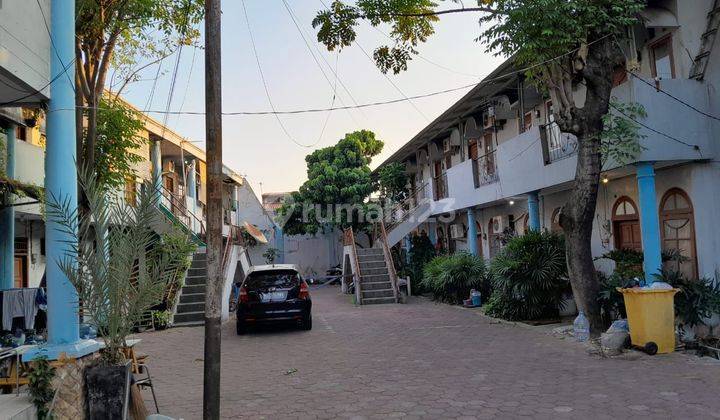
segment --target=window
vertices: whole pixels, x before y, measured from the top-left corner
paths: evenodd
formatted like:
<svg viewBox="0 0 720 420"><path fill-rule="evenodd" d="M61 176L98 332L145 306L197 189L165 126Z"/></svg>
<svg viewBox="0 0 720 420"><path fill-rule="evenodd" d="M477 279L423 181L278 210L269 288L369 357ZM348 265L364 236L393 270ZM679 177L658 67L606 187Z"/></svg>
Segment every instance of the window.
<svg viewBox="0 0 720 420"><path fill-rule="evenodd" d="M553 212L551 216L551 232L555 233L559 233L563 232L563 230L560 224L560 216L562 211L562 207L558 207L553 210Z"/></svg>
<svg viewBox="0 0 720 420"><path fill-rule="evenodd" d="M532 115L532 111L524 113L523 124L523 132L525 132L531 129L532 127L533 119Z"/></svg>
<svg viewBox="0 0 720 420"><path fill-rule="evenodd" d="M27 129L25 126L21 126L17 125L15 130L16 132L16 139L18 140L27 141Z"/></svg>
<svg viewBox="0 0 720 420"><path fill-rule="evenodd" d="M649 47L650 51L653 76L662 79L672 79L675 77L674 68L674 59L672 49L672 38L669 34L650 44Z"/></svg>
<svg viewBox="0 0 720 420"><path fill-rule="evenodd" d="M683 273L687 278L692 279L697 278L697 259L695 241L694 218L693 206L689 197L684 191L678 188L673 188L666 192L660 203L660 215L662 246L663 251L674 251L680 258L665 262L665 268Z"/></svg>
<svg viewBox="0 0 720 420"><path fill-rule="evenodd" d="M614 205L612 214L613 232L615 240L615 249L626 249L642 251L642 245L640 225L638 212L634 202L629 197L623 196L618 199Z"/></svg>

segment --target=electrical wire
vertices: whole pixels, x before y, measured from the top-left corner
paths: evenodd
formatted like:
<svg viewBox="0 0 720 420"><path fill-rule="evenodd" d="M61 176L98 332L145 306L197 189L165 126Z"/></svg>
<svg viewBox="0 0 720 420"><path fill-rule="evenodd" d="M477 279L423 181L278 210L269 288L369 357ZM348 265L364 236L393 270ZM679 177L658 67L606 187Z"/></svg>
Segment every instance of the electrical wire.
<svg viewBox="0 0 720 420"><path fill-rule="evenodd" d="M54 82L65 74L69 68L75 64L75 58L73 58L70 63L66 66L59 72L53 78L40 88L33 91L23 96L10 101L0 103L0 107L12 106L17 105L22 105L21 101L41 93L44 89L51 85ZM60 110L65 110L63 109L57 109Z"/></svg>
<svg viewBox="0 0 720 420"><path fill-rule="evenodd" d="M41 3L40 5L40 0L36 0L39 9L41 14L45 29L46 29L52 48L57 58L62 66L65 67L65 65L57 49L49 26L43 9ZM74 92L76 88L74 82L73 83L74 75L72 77L65 72L71 85Z"/></svg>
<svg viewBox="0 0 720 420"><path fill-rule="evenodd" d="M186 100L190 85L193 71L195 64L197 49L197 47L193 47L193 52L190 67L186 84L181 102L178 111L182 111ZM179 121L180 117L178 114L175 124L176 128Z"/></svg>
<svg viewBox="0 0 720 420"><path fill-rule="evenodd" d="M245 19L248 30L252 48L254 56L268 102L273 112L273 114L281 129L291 142L303 148L311 148L316 144L308 144L310 145L303 144L297 141L292 137L277 113L276 109L271 97L268 85L263 72L252 31L246 7L245 0L241 0Z"/></svg>

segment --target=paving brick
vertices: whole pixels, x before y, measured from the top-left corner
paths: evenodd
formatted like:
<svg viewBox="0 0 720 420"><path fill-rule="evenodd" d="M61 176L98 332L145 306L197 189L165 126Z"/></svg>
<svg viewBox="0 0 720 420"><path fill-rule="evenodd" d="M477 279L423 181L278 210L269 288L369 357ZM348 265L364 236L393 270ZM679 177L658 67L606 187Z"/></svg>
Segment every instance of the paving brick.
<svg viewBox="0 0 720 420"><path fill-rule="evenodd" d="M315 327L311 332L287 328L266 328L237 337L232 321L223 326L221 410L222 418L282 419L387 418L603 418L620 419L641 416L659 418L712 418L720 412L718 363L681 354L649 356L642 355L633 360L600 358L588 355L582 346L550 336L540 329L493 323L475 312L412 298L407 305L392 304L355 307L335 288L312 290ZM202 414L203 327L195 327L140 334L139 352L148 354L162 413L178 418L199 419ZM150 404L149 390L143 394Z"/></svg>

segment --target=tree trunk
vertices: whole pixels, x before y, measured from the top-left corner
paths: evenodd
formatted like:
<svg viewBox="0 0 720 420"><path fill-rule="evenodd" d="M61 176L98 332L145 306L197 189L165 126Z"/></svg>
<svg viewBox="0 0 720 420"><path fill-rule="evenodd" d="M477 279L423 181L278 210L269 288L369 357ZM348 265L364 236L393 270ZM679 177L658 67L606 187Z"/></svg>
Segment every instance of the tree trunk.
<svg viewBox="0 0 720 420"><path fill-rule="evenodd" d="M601 168L600 141L597 133L578 138L578 159L574 184L571 194L562 211L561 218L561 224L564 230L566 241L568 272L575 300L579 309L585 313L590 323L592 335L599 335L603 328L598 300L599 286L593 260L591 242L593 224L596 206Z"/></svg>

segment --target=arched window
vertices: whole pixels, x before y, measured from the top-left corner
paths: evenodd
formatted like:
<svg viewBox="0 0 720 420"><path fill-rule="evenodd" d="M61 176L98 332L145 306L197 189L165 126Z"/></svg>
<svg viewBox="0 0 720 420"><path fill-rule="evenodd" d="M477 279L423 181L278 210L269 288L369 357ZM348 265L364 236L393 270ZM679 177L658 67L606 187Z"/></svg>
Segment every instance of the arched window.
<svg viewBox="0 0 720 420"><path fill-rule="evenodd" d="M563 231L562 227L560 225L560 221L561 207L558 207L553 210L553 212L551 216L551 232L556 233L562 233Z"/></svg>
<svg viewBox="0 0 720 420"><path fill-rule="evenodd" d="M693 207L689 196L682 190L678 188L672 188L666 192L660 203L660 215L662 246L663 251L676 251L681 258L665 262L666 268L681 272L691 279L697 278L697 260L695 240L694 217Z"/></svg>
<svg viewBox="0 0 720 420"><path fill-rule="evenodd" d="M618 199L613 207L612 215L613 231L616 249L629 249L642 251L641 231L640 228L639 215L636 204L628 196L623 196Z"/></svg>

